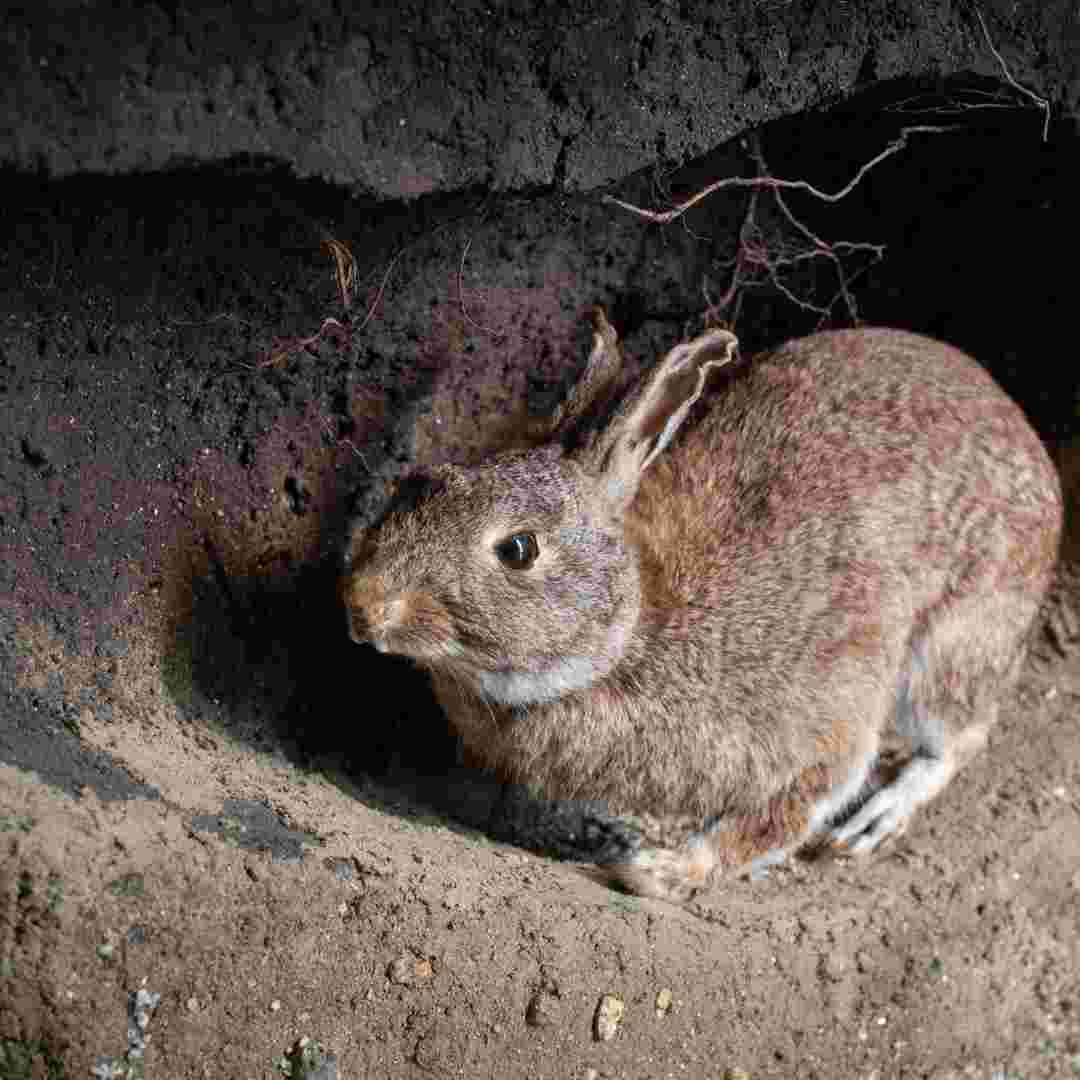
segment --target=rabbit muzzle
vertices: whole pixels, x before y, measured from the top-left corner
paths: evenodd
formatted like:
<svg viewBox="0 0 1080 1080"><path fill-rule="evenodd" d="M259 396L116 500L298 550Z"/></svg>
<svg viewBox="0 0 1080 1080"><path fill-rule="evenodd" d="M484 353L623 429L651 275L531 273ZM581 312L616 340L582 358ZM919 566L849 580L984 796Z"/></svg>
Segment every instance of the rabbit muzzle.
<svg viewBox="0 0 1080 1080"><path fill-rule="evenodd" d="M357 644L369 644L382 653L403 655L422 662L435 660L457 654L449 615L442 604L424 590L414 589L389 590L377 577L355 576L344 581L342 591L350 638Z"/></svg>
<svg viewBox="0 0 1080 1080"><path fill-rule="evenodd" d="M342 596L346 614L349 636L354 643L371 645L381 652L391 651L387 648L386 631L392 620L393 605L390 601L384 588L377 580L361 577L345 578L342 584Z"/></svg>

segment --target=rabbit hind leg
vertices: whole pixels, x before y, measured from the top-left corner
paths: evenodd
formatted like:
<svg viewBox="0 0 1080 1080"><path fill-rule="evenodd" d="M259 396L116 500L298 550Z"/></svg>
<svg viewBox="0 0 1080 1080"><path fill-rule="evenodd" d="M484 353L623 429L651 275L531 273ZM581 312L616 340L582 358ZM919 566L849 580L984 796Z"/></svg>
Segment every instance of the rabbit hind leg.
<svg viewBox="0 0 1080 1080"><path fill-rule="evenodd" d="M855 855L870 854L886 839L902 835L918 809L930 801L945 788L959 769L985 746L992 719L988 718L984 722L968 725L936 746L925 744L918 745L892 781L879 788L862 803L858 810L831 830L832 843Z"/></svg>
<svg viewBox="0 0 1080 1080"><path fill-rule="evenodd" d="M862 738L849 747L845 778L833 788L826 766L810 766L772 799L762 812L738 819L726 819L674 846L643 846L629 860L607 868L609 879L638 894L683 902L724 872L748 872L758 879L816 836L826 837L834 847L856 855L872 852L887 838L902 834L917 810L943 790L958 770L981 750L996 719L1000 700L1014 683L1023 659L1028 629L1038 607L1029 591L981 593L951 603L930 620L911 646L891 705L892 726L910 754L898 769L885 769L879 761L877 724L868 725Z"/></svg>
<svg viewBox="0 0 1080 1080"><path fill-rule="evenodd" d="M856 800L856 812L847 814L830 830L832 845L858 855L871 853L887 838L902 835L918 809L938 795L961 768L981 751L997 718L1000 701L1015 682L1023 659L1027 632L1036 609L1028 593L1003 593L992 596L982 594L952 605L916 639L898 688L894 728L910 749L910 755L891 781Z"/></svg>
<svg viewBox="0 0 1080 1080"><path fill-rule="evenodd" d="M844 820L865 801L878 786L875 770L877 759L876 745L869 748L861 748L861 754L856 755L846 779L840 785L828 789L814 801L807 799L805 812L806 827L786 837L784 843L756 855L745 869L752 881L766 878L770 870L785 863L792 854L840 821Z"/></svg>

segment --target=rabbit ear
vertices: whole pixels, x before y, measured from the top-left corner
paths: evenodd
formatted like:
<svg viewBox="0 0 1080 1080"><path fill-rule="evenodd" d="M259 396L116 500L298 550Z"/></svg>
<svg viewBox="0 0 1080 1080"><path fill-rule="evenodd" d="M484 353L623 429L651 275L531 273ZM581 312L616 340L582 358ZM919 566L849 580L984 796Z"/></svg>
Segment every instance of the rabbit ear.
<svg viewBox="0 0 1080 1080"><path fill-rule="evenodd" d="M708 373L735 360L738 341L735 335L723 329L713 329L689 342L679 344L669 352L653 371L645 376L643 384L618 411L591 451L595 468L606 479L609 496L618 505L626 505L633 499L641 474L670 442L704 389Z"/></svg>
<svg viewBox="0 0 1080 1080"><path fill-rule="evenodd" d="M594 334L593 346L582 374L571 388L566 397L550 415L532 424L532 432L538 439L557 438L572 443L577 427L582 426L590 413L598 410L612 390L623 364L623 359L616 332L607 319L603 308L598 306L593 309Z"/></svg>
<svg viewBox="0 0 1080 1080"><path fill-rule="evenodd" d="M559 425L568 425L580 419L610 391L622 367L623 359L616 332L607 319L603 308L598 306L593 310L594 328L593 347L582 375L569 393L560 410Z"/></svg>

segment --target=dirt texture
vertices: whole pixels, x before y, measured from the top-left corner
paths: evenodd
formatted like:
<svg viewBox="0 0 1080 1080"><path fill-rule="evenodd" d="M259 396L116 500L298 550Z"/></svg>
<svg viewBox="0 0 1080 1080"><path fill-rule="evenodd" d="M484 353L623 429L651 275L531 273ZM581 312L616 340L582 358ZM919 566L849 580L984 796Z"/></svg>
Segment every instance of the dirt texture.
<svg viewBox="0 0 1080 1080"><path fill-rule="evenodd" d="M594 188L661 159L682 161L768 120L834 102L884 80L969 74L1002 77L1001 67L987 47L980 15L1005 51L1013 77L1074 115L1080 103L1080 33L1075 5L1067 0L990 1L981 4L884 0L863 3L742 1L726 6L705 2L532 4L519 0L371 3L138 5L84 1L8 7L0 43L0 161L57 175L86 172L126 173L249 155L289 165L301 177L317 177L388 198L410 198L479 184L497 190Z"/></svg>
<svg viewBox="0 0 1080 1080"><path fill-rule="evenodd" d="M671 1077L1060 1077L1080 1072L1080 555L1074 509L1080 481L1072 255L1080 231L1076 12L1063 5L744 4L720 26L706 5L455 7L452 22L419 5L370 8L114 8L91 3L10 12L0 36L5 213L0 221L0 1077L515 1077L648 1080ZM685 908L623 896L595 881L588 867L628 841L599 805L559 803L466 769L423 680L410 666L350 644L334 587L346 521L378 511L388 482L412 464L480 456L526 415L551 403L586 358L589 307L600 302L640 365L716 317L730 322L748 352L826 324L883 323L930 333L972 352L1024 407L1060 466L1070 517L1061 566L1024 679L984 755L956 780L901 843L867 864L800 860L762 881L726 880ZM721 177L786 176L835 192L894 144L840 202L741 186L719 191L667 226L602 201L597 184L632 204L663 208Z"/></svg>

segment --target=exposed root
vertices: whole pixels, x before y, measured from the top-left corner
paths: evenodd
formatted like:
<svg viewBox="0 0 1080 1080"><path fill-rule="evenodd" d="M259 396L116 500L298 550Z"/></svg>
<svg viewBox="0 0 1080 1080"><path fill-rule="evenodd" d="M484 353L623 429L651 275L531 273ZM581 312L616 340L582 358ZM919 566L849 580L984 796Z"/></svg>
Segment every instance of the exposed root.
<svg viewBox="0 0 1080 1080"><path fill-rule="evenodd" d="M346 311L350 309L353 291L355 287L356 271L355 259L347 245L331 237L326 237L323 241L323 246L328 249L334 261L334 275L342 300L343 307Z"/></svg>
<svg viewBox="0 0 1080 1080"><path fill-rule="evenodd" d="M350 338L350 328L333 317L327 317L316 333L306 337L297 337L279 340L274 343L266 355L257 366L263 368L280 366L295 352L313 346L325 336L335 339L339 346L346 345Z"/></svg>
<svg viewBox="0 0 1080 1080"><path fill-rule="evenodd" d="M1044 114L1044 120L1042 138L1045 143L1048 138L1051 113L1050 106L1047 100L1021 84L1016 80L1001 54L995 46L991 37L984 18L979 7L975 5L974 10L986 40L988 46L998 63L1007 82L1019 93L1029 98Z"/></svg>
<svg viewBox="0 0 1080 1080"><path fill-rule="evenodd" d="M482 325L470 316L466 304L464 284L464 272L467 256L474 238L470 236L463 248L458 271L458 288L460 308L464 321L476 329L498 340L506 337L504 333L495 329Z"/></svg>
<svg viewBox="0 0 1080 1080"><path fill-rule="evenodd" d="M647 220L660 224L667 224L679 218L690 209L717 191L728 188L741 188L803 191L824 202L837 203L851 193L871 170L883 161L906 148L910 137L916 134L939 134L958 129L956 125L914 125L904 127L896 138L884 150L861 166L851 180L836 192L824 192L806 180L786 180L767 175L752 177L727 177L713 182L684 201L665 211L648 210L610 195L603 196L603 202L617 206Z"/></svg>

